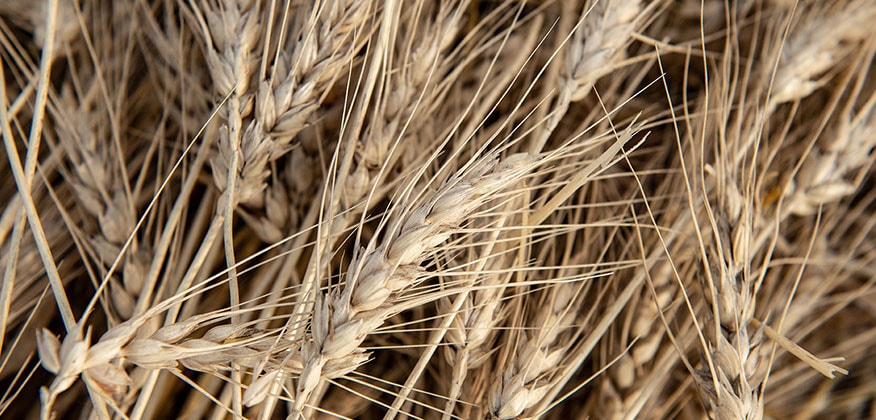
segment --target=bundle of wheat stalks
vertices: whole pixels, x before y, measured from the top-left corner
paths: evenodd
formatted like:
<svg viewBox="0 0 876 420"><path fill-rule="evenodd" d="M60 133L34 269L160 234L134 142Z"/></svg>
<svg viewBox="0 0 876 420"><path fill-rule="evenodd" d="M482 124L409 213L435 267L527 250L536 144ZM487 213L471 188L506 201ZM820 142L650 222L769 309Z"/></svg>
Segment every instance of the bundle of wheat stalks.
<svg viewBox="0 0 876 420"><path fill-rule="evenodd" d="M874 164L876 160L876 1L680 0L270 0L7 0L0 2L0 119L3 143L0 228L0 414L14 418L291 418L511 419L516 418L862 418L876 415L876 204Z"/></svg>

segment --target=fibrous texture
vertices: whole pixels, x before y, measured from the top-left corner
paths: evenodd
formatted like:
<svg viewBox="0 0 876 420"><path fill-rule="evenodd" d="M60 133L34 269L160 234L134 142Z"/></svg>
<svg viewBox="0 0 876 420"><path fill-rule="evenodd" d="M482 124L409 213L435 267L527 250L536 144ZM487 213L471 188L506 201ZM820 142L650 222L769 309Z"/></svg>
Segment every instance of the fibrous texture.
<svg viewBox="0 0 876 420"><path fill-rule="evenodd" d="M0 0L0 135L3 139L0 193L0 415L12 418L213 418L632 419L868 418L876 416L874 345L876 341L876 198L874 187L876 6L873 1L715 0L437 0L140 0L134 1Z"/></svg>

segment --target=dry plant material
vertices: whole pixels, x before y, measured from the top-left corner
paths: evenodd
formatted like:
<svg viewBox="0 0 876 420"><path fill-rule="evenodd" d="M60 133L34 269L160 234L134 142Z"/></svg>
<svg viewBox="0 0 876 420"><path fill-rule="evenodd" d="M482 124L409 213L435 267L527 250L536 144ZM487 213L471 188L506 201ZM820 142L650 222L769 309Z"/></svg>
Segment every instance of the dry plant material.
<svg viewBox="0 0 876 420"><path fill-rule="evenodd" d="M859 418L876 416L872 357L876 335L876 193L872 192L876 159L874 2L613 0L564 1L372 0L149 0L100 2L0 0L0 136L3 140L0 193L0 415L12 418L283 418L715 418Z"/></svg>

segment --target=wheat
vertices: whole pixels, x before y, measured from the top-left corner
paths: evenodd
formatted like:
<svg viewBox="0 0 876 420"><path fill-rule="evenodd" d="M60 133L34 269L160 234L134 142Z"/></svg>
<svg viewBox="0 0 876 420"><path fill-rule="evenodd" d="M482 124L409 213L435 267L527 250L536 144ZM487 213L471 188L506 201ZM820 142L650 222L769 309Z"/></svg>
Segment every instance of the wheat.
<svg viewBox="0 0 876 420"><path fill-rule="evenodd" d="M876 10L870 2L854 1L843 5L823 11L814 9L805 16L807 23L801 30L792 32L782 50L781 58L778 64L771 99L773 105L804 98L826 83L829 71L840 63L856 45L872 36L866 23L872 19Z"/></svg>
<svg viewBox="0 0 876 420"><path fill-rule="evenodd" d="M218 47L233 40L238 43L225 47L228 52L238 55L220 57L215 51L208 55L217 91L221 94L235 92L228 105L229 113L238 114L244 105L241 101L246 95L255 95L255 119L245 121L239 116L222 137L231 149L221 149L220 158L214 162L218 170L213 175L220 189L225 189L231 181L225 175L234 161L234 153L240 153L242 161L235 164L241 167L231 172L241 172L235 199L241 203L260 206L264 199L265 181L269 173L268 164L286 153L295 135L305 127L309 117L319 106L320 99L338 75L352 64L351 60L361 44L355 31L368 19L370 6L367 2L333 1L319 6L311 15L312 19L300 27L300 41L293 56L280 55L271 73L278 76L259 81L257 92L249 93L248 88L255 64L250 56L258 41L260 12L258 8L248 9L221 8L228 16L216 15L207 21L216 22L225 31L216 42ZM245 34L242 38L237 33Z"/></svg>
<svg viewBox="0 0 876 420"><path fill-rule="evenodd" d="M387 173L393 168L390 163L398 156L404 156L408 144L418 141L420 127L425 116L436 107L440 97L426 96L435 80L448 80L452 75L446 75L452 63L445 61L445 51L454 38L459 27L461 4L442 3L436 14L435 22L420 22L420 18L415 16L411 19L415 24L411 30L421 31L421 35L414 38L423 43L411 46L405 38L398 39L402 62L399 68L392 70L391 74L399 73L387 82L379 120L373 120L363 136L363 143L359 146L357 162L344 187L342 201L345 206L352 207L365 197L379 178L379 172Z"/></svg>
<svg viewBox="0 0 876 420"><path fill-rule="evenodd" d="M862 169L870 166L872 162L872 151L876 144L874 140L874 125L871 104L853 116L848 114L843 118L832 134L828 144L820 150L814 151L807 158L789 189L787 201L787 211L799 215L810 215L815 213L819 207L839 200L857 191L860 185Z"/></svg>
<svg viewBox="0 0 876 420"><path fill-rule="evenodd" d="M556 385L551 374L561 363L571 340L567 337L568 331L575 323L577 314L573 309L579 286L573 283L567 283L548 289L547 305L537 314L531 325L545 326L532 336L521 335L509 365L503 369L500 379L496 381L489 395L489 411L495 418L506 419L519 417L525 410L542 401L551 387Z"/></svg>
<svg viewBox="0 0 876 420"><path fill-rule="evenodd" d="M429 0L237 0L92 2L0 0L0 154L0 268L0 418L62 418L403 418L857 418L871 414L876 308L874 296L874 91L873 2L662 0L515 1Z"/></svg>
<svg viewBox="0 0 876 420"><path fill-rule="evenodd" d="M98 231L87 230L81 233L88 237L94 257L102 268L100 274L101 278L125 248L130 248L119 271L121 278L115 276L111 282L108 295L118 316L123 319L129 319L133 314L138 296L143 287L150 253L135 239L130 244L126 244L137 220L131 188L127 173L128 157L125 152L104 141L111 141L112 134L107 131L113 122L91 115L67 112L66 110L86 110L97 109L96 113L105 113L95 101L101 100L101 87L95 83L87 86L80 99L65 97L55 117L59 124L58 132L63 142L64 153L72 163L73 173L68 178L82 209L89 213L90 221L83 221L84 229L89 225L97 225Z"/></svg>
<svg viewBox="0 0 876 420"><path fill-rule="evenodd" d="M539 130L541 131L531 147L533 151L541 150L573 102L581 101L590 93L596 81L618 69L626 55L626 48L631 41L632 34L652 10L643 6L639 0L621 0L609 2L603 1L589 2L584 8L571 36L564 48L564 67L561 72L556 103L551 111L547 121Z"/></svg>
<svg viewBox="0 0 876 420"><path fill-rule="evenodd" d="M231 190L232 197L227 198L228 205L233 206L236 202L249 203L260 200L265 174L264 166L270 157L270 144L263 139L245 135L244 130L252 130L244 125L243 119L246 115L243 99L249 92L249 83L256 64L252 54L257 45L261 28L259 7L248 2L225 1L220 4L210 5L203 11L209 28L205 34L207 45L207 60L217 96L229 95L229 101L223 111L225 124L220 131L219 156L213 162L215 181L220 190Z"/></svg>
<svg viewBox="0 0 876 420"><path fill-rule="evenodd" d="M500 312L502 297L507 280L503 276L478 282L485 289L473 293L464 299L463 307L460 312L456 315L452 326L447 333L447 341L452 344L453 350L448 352L449 362L453 368L448 399L444 411L444 419L448 418L453 414L454 408L463 390L469 370L477 368L488 361L495 329L504 318ZM444 302L442 312L449 312L450 302ZM496 268L500 266L494 263L487 266L489 268Z"/></svg>
<svg viewBox="0 0 876 420"><path fill-rule="evenodd" d="M706 300L703 334L708 343L703 345L705 356L701 376L696 380L700 390L709 401L711 415L717 418L764 418L765 407L763 387L769 374L769 355L765 343L768 338L809 365L832 377L835 366L825 368L824 362L801 351L782 338L769 326L762 323L757 317L769 317L777 308L762 304L766 279L775 276L768 261L777 252L776 239L783 231L788 212L778 207L770 218L759 203L759 190L764 184L760 177L774 160L794 159L801 148L795 147L788 132L782 141L769 142L762 139L769 129L762 119L752 127L739 126L738 138L743 139L735 148L717 149L712 157L702 162L706 179L701 180L705 194L697 228L702 268L702 292ZM772 96L767 104L758 103L759 99L740 96L744 106L766 109L765 117L779 117L774 113L776 104L792 100L799 101L814 91L816 85L811 81L807 88L798 89L804 82L833 65L826 60L820 64L806 67L815 72L804 75L797 73L793 82L780 63L777 76L778 95ZM791 195L792 208L801 213L805 198ZM797 286L793 285L790 289L779 292L773 299L788 294L787 301L794 300ZM736 93L719 78L715 85L730 92L731 99ZM721 117L741 120L749 117L725 112ZM798 39L790 42L790 56L798 52ZM733 126L720 118L710 121L719 127ZM820 52L829 56L839 40L830 47L822 46ZM714 104L715 109L726 110L731 106L729 102ZM818 183L806 170L803 174L807 182ZM815 58L813 54L803 54L798 57ZM706 130L712 129L703 123Z"/></svg>
<svg viewBox="0 0 876 420"><path fill-rule="evenodd" d="M332 362L346 365L348 371L355 369L362 361L358 347L368 334L380 326L389 315L396 311L388 300L391 295L411 286L419 276L418 267L432 249L442 244L449 236L452 228L461 224L469 214L521 173L530 162L526 155L508 157L500 163L491 160L478 164L448 182L426 203L412 210L399 221L393 224L388 234L391 239L381 246L371 245L360 252L360 256L350 264L345 285L342 290L319 298L313 313L312 342L305 343L302 349L305 364L299 381L294 409L300 412L323 376L326 364Z"/></svg>

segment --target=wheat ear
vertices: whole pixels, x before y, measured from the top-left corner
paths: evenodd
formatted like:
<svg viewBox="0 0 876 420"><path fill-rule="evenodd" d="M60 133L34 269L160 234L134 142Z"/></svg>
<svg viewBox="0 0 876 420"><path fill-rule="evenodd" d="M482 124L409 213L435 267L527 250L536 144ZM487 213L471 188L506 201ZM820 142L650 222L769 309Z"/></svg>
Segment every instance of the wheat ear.
<svg viewBox="0 0 876 420"><path fill-rule="evenodd" d="M844 4L830 8L826 11L814 9L804 17L806 24L799 30L790 34L782 50L781 56L775 76L771 99L772 106L806 97L826 83L829 71L842 62L849 52L860 42L871 38L874 34L873 27L869 24L876 15L876 8L871 1L851 1Z"/></svg>
<svg viewBox="0 0 876 420"><path fill-rule="evenodd" d="M528 155L516 155L497 162L493 157L470 168L448 182L423 205L409 210L397 223L388 240L380 246L370 245L349 265L345 287L319 297L314 311L311 329L313 339L305 343L302 349L304 368L298 382L294 409L299 412L303 409L310 395L325 376L325 366L330 363L345 364L350 372L364 361L359 346L367 336L381 325L388 316L397 311L390 298L393 294L411 286L421 276L419 266L426 256L447 239L455 226L459 226L469 214L515 179L521 176L524 169L531 164Z"/></svg>
<svg viewBox="0 0 876 420"><path fill-rule="evenodd" d="M563 49L565 53L562 72L559 79L558 96L547 120L539 129L529 150L536 151L541 150L568 110L571 104L581 100L589 94L595 82L616 70L626 57L626 48L632 41L632 34L643 22L653 9L654 4L650 7L643 7L640 0L613 0L589 2L585 5L572 34L564 42Z"/></svg>
<svg viewBox="0 0 876 420"><path fill-rule="evenodd" d="M820 206L835 202L857 191L863 179L864 172L872 163L872 151L876 145L876 120L873 116L873 107L876 100L874 95L864 107L856 112L849 110L845 112L824 146L810 154L786 192L786 210L797 215L813 215Z"/></svg>

